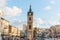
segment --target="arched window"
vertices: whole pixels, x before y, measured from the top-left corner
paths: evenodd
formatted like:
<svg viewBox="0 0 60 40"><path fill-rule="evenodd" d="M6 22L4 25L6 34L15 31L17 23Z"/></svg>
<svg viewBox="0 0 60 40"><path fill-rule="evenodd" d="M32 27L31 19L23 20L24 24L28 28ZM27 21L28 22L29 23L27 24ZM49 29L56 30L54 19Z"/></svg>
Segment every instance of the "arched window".
<svg viewBox="0 0 60 40"><path fill-rule="evenodd" d="M31 25L29 25L29 29L31 29Z"/></svg>
<svg viewBox="0 0 60 40"><path fill-rule="evenodd" d="M29 17L29 20L31 20L31 17Z"/></svg>

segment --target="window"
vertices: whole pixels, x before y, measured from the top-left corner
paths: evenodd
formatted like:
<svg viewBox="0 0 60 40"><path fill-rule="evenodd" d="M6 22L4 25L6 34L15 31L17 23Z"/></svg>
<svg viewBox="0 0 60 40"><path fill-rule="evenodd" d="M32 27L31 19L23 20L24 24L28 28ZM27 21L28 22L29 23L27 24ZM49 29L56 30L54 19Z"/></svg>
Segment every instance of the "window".
<svg viewBox="0 0 60 40"><path fill-rule="evenodd" d="M29 25L29 29L31 29L31 25Z"/></svg>
<svg viewBox="0 0 60 40"><path fill-rule="evenodd" d="M9 33L11 33L11 25L9 25Z"/></svg>
<svg viewBox="0 0 60 40"><path fill-rule="evenodd" d="M29 17L29 20L31 20L31 17Z"/></svg>

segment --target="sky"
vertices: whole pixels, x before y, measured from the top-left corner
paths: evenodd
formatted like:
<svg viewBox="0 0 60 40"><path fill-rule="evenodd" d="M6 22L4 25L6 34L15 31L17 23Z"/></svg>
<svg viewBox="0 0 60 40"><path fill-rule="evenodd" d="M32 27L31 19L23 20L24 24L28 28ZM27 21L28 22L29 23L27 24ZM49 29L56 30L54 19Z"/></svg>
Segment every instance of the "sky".
<svg viewBox="0 0 60 40"><path fill-rule="evenodd" d="M21 29L23 28L23 24L27 24L27 13L29 10L29 6L31 5L32 6L32 10L34 14L33 18L34 16L34 24L33 22L34 26L35 27L44 28L48 28L55 25L60 25L60 0L0 0L0 10L2 10L2 17L9 21L9 24L13 26L15 26Z"/></svg>

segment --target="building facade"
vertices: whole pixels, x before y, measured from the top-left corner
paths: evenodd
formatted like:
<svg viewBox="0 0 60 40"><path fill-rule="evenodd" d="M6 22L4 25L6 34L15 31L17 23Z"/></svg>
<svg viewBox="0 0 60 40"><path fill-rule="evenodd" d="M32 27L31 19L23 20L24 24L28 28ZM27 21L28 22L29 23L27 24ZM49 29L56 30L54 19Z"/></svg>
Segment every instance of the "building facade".
<svg viewBox="0 0 60 40"><path fill-rule="evenodd" d="M20 30L19 29L15 27L10 25L9 23L10 22L5 19L1 17L0 21L0 25L1 31L0 29L1 33L0 31L2 39L3 40L20 40Z"/></svg>
<svg viewBox="0 0 60 40"><path fill-rule="evenodd" d="M9 32L9 21L8 21L5 19L1 17L0 21L1 25L1 31L2 39L4 40L5 37L5 40L9 39L8 38Z"/></svg>

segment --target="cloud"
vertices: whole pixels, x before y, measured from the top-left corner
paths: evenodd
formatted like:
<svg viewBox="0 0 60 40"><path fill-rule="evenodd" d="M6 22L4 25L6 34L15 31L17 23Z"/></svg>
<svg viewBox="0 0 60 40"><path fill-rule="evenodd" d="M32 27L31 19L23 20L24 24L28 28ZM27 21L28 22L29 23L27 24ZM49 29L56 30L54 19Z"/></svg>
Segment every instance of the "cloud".
<svg viewBox="0 0 60 40"><path fill-rule="evenodd" d="M54 4L55 4L55 0L53 0L49 3Z"/></svg>
<svg viewBox="0 0 60 40"><path fill-rule="evenodd" d="M18 16L20 13L21 15L22 9L15 6L11 7L13 8L9 7L5 7L3 11L6 16L11 16L9 17L14 16Z"/></svg>
<svg viewBox="0 0 60 40"><path fill-rule="evenodd" d="M57 13L57 17L60 17L60 13Z"/></svg>
<svg viewBox="0 0 60 40"><path fill-rule="evenodd" d="M40 18L38 18L37 21L38 24L44 24L44 20Z"/></svg>
<svg viewBox="0 0 60 40"><path fill-rule="evenodd" d="M4 8L6 4L6 1L8 0L0 0L0 9Z"/></svg>
<svg viewBox="0 0 60 40"><path fill-rule="evenodd" d="M18 6L14 6L10 7L6 6L7 2L11 0L0 0L0 10L4 11L3 12L3 15L11 17L12 16L16 16L20 14L21 14L22 10L23 9L16 7Z"/></svg>
<svg viewBox="0 0 60 40"><path fill-rule="evenodd" d="M48 11L52 9L51 6L46 6L44 9Z"/></svg>
<svg viewBox="0 0 60 40"><path fill-rule="evenodd" d="M39 27L39 25L43 25L44 24L44 20L40 18L36 18L35 20L34 18L34 24L33 22L34 26Z"/></svg>
<svg viewBox="0 0 60 40"><path fill-rule="evenodd" d="M49 21L48 24L53 25L59 25L60 23L59 21Z"/></svg>

